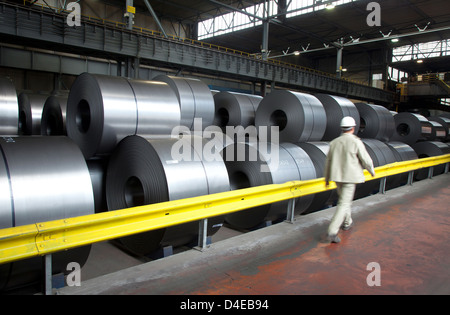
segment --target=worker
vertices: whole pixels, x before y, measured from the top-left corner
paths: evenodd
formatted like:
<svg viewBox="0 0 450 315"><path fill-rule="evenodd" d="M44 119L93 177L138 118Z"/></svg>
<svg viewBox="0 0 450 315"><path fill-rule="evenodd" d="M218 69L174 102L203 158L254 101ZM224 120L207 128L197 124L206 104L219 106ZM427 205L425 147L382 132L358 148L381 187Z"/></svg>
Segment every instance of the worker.
<svg viewBox="0 0 450 315"><path fill-rule="evenodd" d="M349 230L353 223L351 216L351 206L354 196L356 184L365 182L363 169L367 169L372 176L375 176L373 162L363 143L358 137L354 135L356 123L352 117L346 116L341 121L340 125L342 132L341 136L330 142L330 146L325 165L325 182L327 189L329 186L329 181L335 181L337 188L337 192L339 197L335 213L328 228L328 240L334 243L339 243L340 239L338 236L339 229Z"/></svg>

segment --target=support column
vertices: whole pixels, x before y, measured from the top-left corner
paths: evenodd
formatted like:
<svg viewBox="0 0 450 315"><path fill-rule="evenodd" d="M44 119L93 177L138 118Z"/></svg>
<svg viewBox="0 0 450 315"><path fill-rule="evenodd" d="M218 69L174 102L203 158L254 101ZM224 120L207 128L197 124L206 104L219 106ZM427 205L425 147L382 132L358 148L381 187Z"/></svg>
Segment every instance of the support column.
<svg viewBox="0 0 450 315"><path fill-rule="evenodd" d="M342 65L343 47L343 40L341 39L337 46L338 46L337 51L337 56L336 71L336 75L339 80L342 76Z"/></svg>
<svg viewBox="0 0 450 315"><path fill-rule="evenodd" d="M132 30L133 28L134 22L135 8L133 4L133 0L126 0L126 12L124 16L126 17L127 27L128 30Z"/></svg>

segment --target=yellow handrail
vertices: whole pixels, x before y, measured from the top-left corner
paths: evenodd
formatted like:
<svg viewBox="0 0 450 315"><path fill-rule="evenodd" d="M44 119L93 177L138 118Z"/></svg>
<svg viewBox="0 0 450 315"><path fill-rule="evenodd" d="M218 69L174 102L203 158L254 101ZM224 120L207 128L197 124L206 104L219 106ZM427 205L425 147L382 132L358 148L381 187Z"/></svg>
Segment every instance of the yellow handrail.
<svg viewBox="0 0 450 315"><path fill-rule="evenodd" d="M223 215L257 206L317 193L336 188L335 184L325 187L323 178L305 181L294 181L283 184L276 184L256 187L167 202L77 217L45 222L10 228L0 230L0 264L48 254L102 241L110 240L138 233ZM376 168L376 176L372 177L365 171L366 180L368 181L450 162L450 154L441 156L394 163Z"/></svg>

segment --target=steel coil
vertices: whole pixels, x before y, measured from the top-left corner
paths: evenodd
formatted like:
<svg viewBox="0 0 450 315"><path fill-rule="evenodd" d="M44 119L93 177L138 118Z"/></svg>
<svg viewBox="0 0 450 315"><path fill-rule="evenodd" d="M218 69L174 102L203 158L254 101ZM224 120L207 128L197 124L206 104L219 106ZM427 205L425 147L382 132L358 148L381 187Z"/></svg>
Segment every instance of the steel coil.
<svg viewBox="0 0 450 315"><path fill-rule="evenodd" d="M6 137L0 138L0 150L2 154L0 161L0 197L0 227L6 228L90 214L94 214L94 201L89 173L84 158L76 144L66 137L38 137ZM8 289L21 285L27 285L40 279L42 274L40 258L35 258L0 266L0 289ZM69 262L77 262L82 266L85 262L89 254L90 246L79 248L64 252L60 252L53 255L53 273L63 272Z"/></svg>
<svg viewBox="0 0 450 315"><path fill-rule="evenodd" d="M446 135L446 130L442 124L436 121L430 120L429 121L430 125L431 123L431 133L428 138L429 141L445 141L447 134Z"/></svg>
<svg viewBox="0 0 450 315"><path fill-rule="evenodd" d="M417 154L419 158L424 158L442 155L446 154L450 154L450 146L444 143L436 141L422 141L424 142L419 142L412 145L412 147ZM422 180L428 177L429 168L426 168L415 171L414 176L414 180ZM433 176L441 174L445 171L445 164L440 165L433 167Z"/></svg>
<svg viewBox="0 0 450 315"><path fill-rule="evenodd" d="M139 136L129 136L122 140L115 149L109 161L106 177L106 198L109 211L136 206L193 197L226 191L230 190L228 176L223 160L219 159L208 161L204 158L202 152L206 140L195 137L185 137L178 139L170 139L148 140ZM198 234L198 222L192 222L173 227L151 231L119 239L120 243L128 250L139 255L149 255L161 247L185 245L195 240ZM222 225L224 217L216 217L208 220L208 235L213 235ZM182 154L184 158L177 156L181 148Z"/></svg>
<svg viewBox="0 0 450 315"><path fill-rule="evenodd" d="M180 115L178 102L174 94L168 85L160 82L149 81L131 80L120 77L107 76L84 73L77 78L72 87L69 95L67 107L67 133L80 147L86 159L98 155L109 155L120 140L129 135L134 135L139 132L145 135L165 135L170 134L174 127L178 126L180 121Z"/></svg>
<svg viewBox="0 0 450 315"><path fill-rule="evenodd" d="M58 94L49 96L44 104L41 120L41 135L46 135L50 136L59 135L67 135L66 123L67 101L68 97L68 93L58 93Z"/></svg>
<svg viewBox="0 0 450 315"><path fill-rule="evenodd" d="M19 117L19 109L18 100L15 88L13 84L9 79L5 78L0 78L0 135L17 135L19 131L18 129Z"/></svg>
<svg viewBox="0 0 450 315"><path fill-rule="evenodd" d="M261 96L232 92L224 92L214 94L215 110L214 125L225 129L226 126L239 126L246 127L255 124L255 114L260 102L263 98Z"/></svg>
<svg viewBox="0 0 450 315"><path fill-rule="evenodd" d="M398 141L403 142L407 144L412 145L418 141L427 139L431 135L432 129L430 122L422 115L411 113L403 112L394 116L396 127L394 134L391 139L393 141Z"/></svg>
<svg viewBox="0 0 450 315"><path fill-rule="evenodd" d="M230 145L232 148L228 147L224 148L223 153L225 162L230 180L231 189L233 190L271 184L279 184L294 180L304 180L316 178L315 168L310 158L303 149L293 144L285 143L275 146L269 143L238 142ZM266 222L275 221L286 218L287 208L287 201L272 204L260 206L227 215L225 219L227 223L236 228L241 229L252 229ZM312 201L313 196L308 196L297 199L295 210L296 214L300 214L308 208ZM277 155L271 150L277 150Z"/></svg>
<svg viewBox="0 0 450 315"><path fill-rule="evenodd" d="M418 157L416 153L412 147L404 143L400 142L388 142L387 144L394 154L395 158L396 158L396 162L408 161L417 159ZM405 184L407 181L408 176L407 172L402 174L392 176L393 180L387 183L387 189L392 189Z"/></svg>
<svg viewBox="0 0 450 315"><path fill-rule="evenodd" d="M279 142L288 142L292 143L297 142L316 141L320 141L324 134L326 126L326 114L322 105L316 97L308 94L284 90L276 90L263 98L256 112L255 121L255 126L259 128L263 126L279 126Z"/></svg>
<svg viewBox="0 0 450 315"><path fill-rule="evenodd" d="M450 139L450 118L443 117L437 116L432 116L427 119L430 121L435 121L439 123L443 126L445 134L445 138L444 141L449 141Z"/></svg>
<svg viewBox="0 0 450 315"><path fill-rule="evenodd" d="M24 135L41 135L41 121L44 105L49 95L47 94L36 94L23 92L20 93L18 98L19 104L19 134Z"/></svg>
<svg viewBox="0 0 450 315"><path fill-rule="evenodd" d="M369 104L365 103L356 103L355 105L360 115L360 124L359 131L357 135L362 138L375 139L385 142L389 141L393 134L395 130L395 124L394 117L389 111L389 110L382 106Z"/></svg>
<svg viewBox="0 0 450 315"><path fill-rule="evenodd" d="M396 162L396 158L394 154L390 148L384 143L379 140L373 139L362 139L367 151L371 157L375 168L377 167ZM355 194L356 199L365 197L378 190L379 188L380 180L373 180L363 183L357 184ZM388 186L390 183L393 179L389 177L387 180Z"/></svg>
<svg viewBox="0 0 450 315"><path fill-rule="evenodd" d="M161 75L154 78L155 81L161 81L166 83L170 86L177 97L181 113L181 125L188 127L192 130L194 127L194 118L202 118L202 127L205 128L213 124L215 108L213 96L209 87L200 80L192 78L177 77L164 75Z"/></svg>
<svg viewBox="0 0 450 315"><path fill-rule="evenodd" d="M96 213L107 211L106 194L106 173L108 162L107 156L102 158L91 158L86 161L89 172L91 179Z"/></svg>
<svg viewBox="0 0 450 315"><path fill-rule="evenodd" d="M319 100L322 104L326 112L326 129L322 139L324 141L330 141L340 136L341 132L340 123L343 117L350 116L354 118L356 123L355 134L358 134L359 129L360 125L360 116L358 110L354 104L349 100L342 97L325 94L314 94Z"/></svg>
<svg viewBox="0 0 450 315"><path fill-rule="evenodd" d="M316 173L316 177L319 178L324 177L326 159L329 149L329 142L309 142L305 143L297 143L308 155L312 161L314 165ZM328 204L332 203L332 196L335 200L334 191L326 191L313 195L313 199L310 206L306 209L304 213L311 213L322 209Z"/></svg>

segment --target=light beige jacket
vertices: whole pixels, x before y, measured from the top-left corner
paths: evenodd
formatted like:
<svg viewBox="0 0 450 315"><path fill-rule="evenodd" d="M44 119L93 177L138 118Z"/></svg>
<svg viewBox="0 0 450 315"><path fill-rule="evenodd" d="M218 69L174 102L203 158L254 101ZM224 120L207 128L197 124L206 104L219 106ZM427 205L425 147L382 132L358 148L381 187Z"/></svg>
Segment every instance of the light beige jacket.
<svg viewBox="0 0 450 315"><path fill-rule="evenodd" d="M344 133L339 137L330 142L330 146L325 165L325 181L330 181L346 183L361 183L365 182L365 179L363 171L364 168L368 170L370 174L375 175L373 162L363 143L359 138L352 134Z"/></svg>

